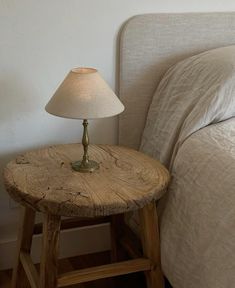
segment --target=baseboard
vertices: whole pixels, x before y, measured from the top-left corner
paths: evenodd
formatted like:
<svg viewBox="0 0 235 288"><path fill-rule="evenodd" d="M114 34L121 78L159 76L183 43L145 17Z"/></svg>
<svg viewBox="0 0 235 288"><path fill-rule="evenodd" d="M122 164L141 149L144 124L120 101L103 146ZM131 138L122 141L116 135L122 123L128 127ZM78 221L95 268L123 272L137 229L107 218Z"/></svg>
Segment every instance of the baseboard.
<svg viewBox="0 0 235 288"><path fill-rule="evenodd" d="M73 257L73 256L105 251L110 249L110 239L109 224L101 224L95 226L89 227L85 227L67 230L61 232L60 241L60 253L59 257L62 258ZM13 265L16 251L16 239L11 239L11 240L0 242L0 270L12 269ZM41 235L35 235L33 239L32 252L32 256L34 263L39 263L40 261L41 239Z"/></svg>

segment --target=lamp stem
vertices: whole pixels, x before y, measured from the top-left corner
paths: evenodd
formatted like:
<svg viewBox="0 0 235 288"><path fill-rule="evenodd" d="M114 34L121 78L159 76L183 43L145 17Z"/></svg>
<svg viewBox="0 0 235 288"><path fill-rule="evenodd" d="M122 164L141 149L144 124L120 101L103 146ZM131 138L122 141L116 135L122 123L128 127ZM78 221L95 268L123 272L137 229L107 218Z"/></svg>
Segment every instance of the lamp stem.
<svg viewBox="0 0 235 288"><path fill-rule="evenodd" d="M99 169L99 163L93 160L89 160L88 151L89 144L88 129L88 123L87 119L84 119L83 122L83 128L84 126L83 132L82 143L84 152L82 160L76 161L71 163L73 169L76 171L84 173L93 172Z"/></svg>
<svg viewBox="0 0 235 288"><path fill-rule="evenodd" d="M84 152L83 156L82 165L86 165L89 161L88 150L89 143L88 128L88 123L87 119L84 119L83 122L83 128L84 126L82 141Z"/></svg>

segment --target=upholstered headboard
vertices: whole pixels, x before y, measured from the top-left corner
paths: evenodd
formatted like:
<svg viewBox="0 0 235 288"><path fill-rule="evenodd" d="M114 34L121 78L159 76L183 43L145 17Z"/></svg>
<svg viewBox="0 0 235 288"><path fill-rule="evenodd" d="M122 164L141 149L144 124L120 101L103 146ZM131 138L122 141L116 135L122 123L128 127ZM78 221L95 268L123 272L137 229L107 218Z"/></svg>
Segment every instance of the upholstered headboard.
<svg viewBox="0 0 235 288"><path fill-rule="evenodd" d="M130 19L125 25L121 33L120 46L120 64L119 87L119 95L125 106L125 111L119 116L119 144L135 148L139 147L140 142L149 106L154 92L160 80L164 73L171 65L184 58L203 51L213 48L235 44L235 13L185 13L183 14L151 14L136 16Z"/></svg>

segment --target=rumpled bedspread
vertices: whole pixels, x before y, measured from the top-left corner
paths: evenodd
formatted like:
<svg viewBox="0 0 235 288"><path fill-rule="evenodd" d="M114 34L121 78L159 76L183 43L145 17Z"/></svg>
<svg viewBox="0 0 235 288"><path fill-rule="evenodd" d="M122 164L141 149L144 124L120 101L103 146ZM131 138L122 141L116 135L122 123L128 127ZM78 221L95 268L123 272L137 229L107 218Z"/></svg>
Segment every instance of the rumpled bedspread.
<svg viewBox="0 0 235 288"><path fill-rule="evenodd" d="M169 69L162 79L153 97L145 127L142 140L141 150L153 157L157 158L170 169L172 180L166 196L160 201L160 221L162 266L165 274L174 288L228 288L235 287L235 117L235 64L235 45L208 51L183 60Z"/></svg>

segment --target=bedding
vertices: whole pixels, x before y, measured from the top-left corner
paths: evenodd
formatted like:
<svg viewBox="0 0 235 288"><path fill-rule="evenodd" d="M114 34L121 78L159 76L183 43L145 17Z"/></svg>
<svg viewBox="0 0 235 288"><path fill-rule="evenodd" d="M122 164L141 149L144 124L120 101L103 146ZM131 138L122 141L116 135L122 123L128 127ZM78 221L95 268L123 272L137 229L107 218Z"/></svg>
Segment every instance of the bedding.
<svg viewBox="0 0 235 288"><path fill-rule="evenodd" d="M153 157L157 158L171 170L172 180L166 197L159 202L160 216L162 267L165 274L174 288L213 288L226 288L235 286L235 167L235 113L235 46L229 46L208 51L183 60L169 69L163 77L152 99L142 139L141 150Z"/></svg>

